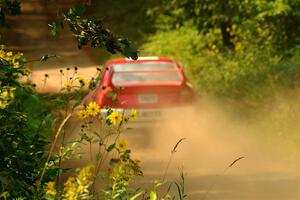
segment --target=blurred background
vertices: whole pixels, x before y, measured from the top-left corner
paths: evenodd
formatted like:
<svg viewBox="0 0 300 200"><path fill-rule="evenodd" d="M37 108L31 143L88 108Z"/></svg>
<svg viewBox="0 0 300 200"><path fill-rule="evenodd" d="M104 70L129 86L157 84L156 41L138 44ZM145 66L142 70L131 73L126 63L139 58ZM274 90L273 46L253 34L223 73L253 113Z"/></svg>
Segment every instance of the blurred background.
<svg viewBox="0 0 300 200"><path fill-rule="evenodd" d="M84 15L98 17L113 32L129 39L142 56L161 56L174 59L181 65L199 98L194 111L178 112L177 116L184 116L183 120L173 122L171 115L169 121L158 123L150 132L136 131L123 136L129 139L129 145L133 150L135 156L141 160L146 178L139 181L146 183L160 177L167 164L172 148L180 138L186 138L175 155L167 177L175 181L179 174L178 169L183 167L186 177L186 189L190 199L252 199L293 200L300 199L300 120L300 100L299 96L300 76L300 0L221 0L217 1L207 0L113 0L91 0ZM9 27L2 29L1 40L5 41L7 48L24 53L29 61L37 59L46 54L59 56L44 63L32 62L29 66L32 71L31 80L37 84L37 90L42 93L56 93L61 86L58 82L60 69L79 67L79 75L89 78L95 75L97 67L101 67L108 60L122 55L112 55L102 50L89 47L77 48L77 42L67 27L58 31L57 37L51 34L49 24L56 20L57 11L66 10L71 6L82 1L56 1L28 0L21 3L21 14L17 16L7 16ZM224 169L234 160L241 156L246 157L224 173ZM44 73L50 76L44 85Z"/></svg>

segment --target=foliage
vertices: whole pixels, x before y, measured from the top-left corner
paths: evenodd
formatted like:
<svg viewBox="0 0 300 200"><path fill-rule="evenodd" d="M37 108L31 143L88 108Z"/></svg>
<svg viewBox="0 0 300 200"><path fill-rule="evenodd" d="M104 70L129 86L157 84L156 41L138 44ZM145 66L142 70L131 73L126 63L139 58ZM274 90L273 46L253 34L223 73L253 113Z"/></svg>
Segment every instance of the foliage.
<svg viewBox="0 0 300 200"><path fill-rule="evenodd" d="M53 148L49 153L46 148L50 141L48 136L52 134L52 113L45 104L44 98L36 94L34 90L34 84L28 83L24 83L24 79L29 76L30 71L26 66L27 62L22 53L15 53L1 49L0 54L1 67L0 72L0 109L1 127L0 131L1 135L0 146L1 154L0 167L0 190L6 199L7 194L12 198L23 197L29 197L41 198L41 187L46 182L60 176L63 170L60 167L61 161L70 157L76 150L76 145L68 148L68 154L57 156L53 155ZM102 26L102 22L98 20L81 18L78 7L73 7L67 14L63 15L66 22L70 25L71 29L75 33L80 45L85 45L88 43L82 43L83 33L86 31L93 47L105 48L112 53L121 52L127 56L133 58L137 57L136 50L132 48L128 40L116 37L109 31ZM82 97L82 90L87 83L83 78L79 77L74 78L67 82L62 89L61 94L57 98L51 99L53 109L61 109L68 110L73 109L80 104ZM21 1L9 0L2 0L0 5L1 11L0 16L2 25L6 25L5 15L10 14L20 14L21 8ZM95 87L96 79L91 79L89 86L91 89ZM45 55L39 60L43 62L54 56ZM45 78L45 82L49 77L46 73ZM73 85L74 82L78 82L78 85ZM52 34L56 31L52 28ZM75 104L69 104L75 101Z"/></svg>
<svg viewBox="0 0 300 200"><path fill-rule="evenodd" d="M91 199L92 197L89 192L89 188L93 183L94 176L93 174L94 166L92 165L88 165L80 170L76 176L77 177L69 177L67 181L66 181L62 190L61 191L57 191L55 182L51 181L47 183L44 189L45 195L44 193L44 198L49 200L56 199Z"/></svg>
<svg viewBox="0 0 300 200"><path fill-rule="evenodd" d="M154 26L154 18L149 17L147 14L148 9L160 4L160 0L130 1L132 0L117 0L113 1L107 0L102 0L100 1L95 1L92 7L88 7L87 11L94 14L92 15L98 18L103 18L103 23L109 27L112 31L125 36L129 38L135 45L139 45L146 38L149 33L153 33L155 31ZM120 23L120 19L122 19L122 23Z"/></svg>
<svg viewBox="0 0 300 200"><path fill-rule="evenodd" d="M78 42L78 47L89 45L93 48L97 48L104 49L111 53L120 53L126 57L134 59L137 59L137 49L131 46L131 42L127 39L118 37L109 30L104 26L101 20L90 17L84 17L85 5L76 5L69 9L69 11L65 13L58 11L57 15L58 17L56 21L49 24L52 35L57 35L57 30L59 27L63 28L65 23L69 26L74 35ZM21 6L22 1L16 0L0 0L0 25L6 25L6 15L16 15L21 13Z"/></svg>
<svg viewBox="0 0 300 200"><path fill-rule="evenodd" d="M231 0L213 1L207 0L203 1L191 0L171 0L173 1L162 0L161 6L150 10L153 16L156 16L157 28L161 30L171 30L185 25L194 26L198 31L207 36L210 41L214 44L221 44L225 47L233 48L237 45L238 39L247 37L251 39L261 31L265 34L258 36L256 43L263 44L267 41L271 43L276 50L281 50L295 47L295 44L299 43L299 36L300 30L297 25L300 20L299 10L300 0L273 0L269 1L265 0L255 0L251 1L245 0L241 1L237 0Z"/></svg>
<svg viewBox="0 0 300 200"><path fill-rule="evenodd" d="M16 15L20 14L21 11L20 2L16 0L0 0L0 26L7 26L6 17L7 14L12 15Z"/></svg>
<svg viewBox="0 0 300 200"><path fill-rule="evenodd" d="M14 53L10 51L6 51L2 49L0 52L0 58L1 66L0 73L1 91L0 100L1 104L0 113L1 122L0 127L0 151L1 155L0 164L0 190L9 192L11 196L28 195L33 193L36 179L39 175L39 170L43 165L45 158L44 146L49 142L47 136L51 130L51 113L43 104L42 98L35 93L31 84L24 84L20 82L20 78L25 77L29 75L29 70L25 67L26 61L21 53Z"/></svg>
<svg viewBox="0 0 300 200"><path fill-rule="evenodd" d="M95 172L97 176L100 171L101 167L106 158L115 150L119 155L110 159L110 167L107 176L111 185L104 192L104 199L130 199L130 196L134 196L135 194L128 191L129 182L136 176L142 175L142 172L139 166L139 161L131 159L130 153L131 153L127 146L128 144L126 140L120 140L119 138L121 133L125 130L123 126L131 120L134 120L136 116L134 115L135 111L134 110L127 114L108 109L105 114L100 114L99 106L94 101L85 106L83 110L79 111L79 115L83 120L81 131L81 137L80 142L98 146L98 151L93 153L90 149L90 155L96 155L96 167ZM111 145L105 141L112 141ZM95 116L97 119L97 123L95 123ZM91 162L94 160L92 157Z"/></svg>
<svg viewBox="0 0 300 200"><path fill-rule="evenodd" d="M126 39L121 38L117 38L114 34L103 26L102 21L98 19L94 19L90 18L90 19L81 17L84 9L80 6L76 6L71 8L67 14L63 15L63 20L68 23L71 30L74 34L78 42L79 47L84 46L90 43L91 47L96 48L105 48L109 52L114 54L118 51L128 58L137 59L137 50L131 46L130 42ZM52 28L53 31L53 25Z"/></svg>

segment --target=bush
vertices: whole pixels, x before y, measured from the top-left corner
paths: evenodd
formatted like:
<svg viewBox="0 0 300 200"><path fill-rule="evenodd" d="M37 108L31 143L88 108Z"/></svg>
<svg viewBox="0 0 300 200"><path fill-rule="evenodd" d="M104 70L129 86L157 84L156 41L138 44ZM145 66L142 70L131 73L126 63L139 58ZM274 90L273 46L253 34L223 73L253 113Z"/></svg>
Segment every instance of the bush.
<svg viewBox="0 0 300 200"><path fill-rule="evenodd" d="M0 49L0 57L1 67L0 71L1 81L1 87L0 102L1 106L0 113L0 152L1 156L0 161L0 190L9 192L12 197L24 196L32 194L35 186L35 182L37 178L45 160L45 147L50 141L47 136L51 130L51 113L43 104L43 99L35 93L32 84L24 84L20 82L20 77L26 77L29 73L28 69L24 67L26 61L22 54L14 54Z"/></svg>

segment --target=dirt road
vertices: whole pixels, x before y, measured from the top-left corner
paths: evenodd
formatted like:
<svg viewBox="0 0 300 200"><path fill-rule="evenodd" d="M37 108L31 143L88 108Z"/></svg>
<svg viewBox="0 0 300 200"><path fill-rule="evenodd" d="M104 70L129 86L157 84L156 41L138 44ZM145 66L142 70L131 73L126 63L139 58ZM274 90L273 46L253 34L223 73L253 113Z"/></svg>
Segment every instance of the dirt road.
<svg viewBox="0 0 300 200"><path fill-rule="evenodd" d="M235 200L295 200L300 199L300 163L299 156L300 148L296 151L285 148L289 139L258 137L253 124L245 124L238 120L233 120L221 109L215 105L207 103L189 109L178 111L167 117L168 121L162 120L140 126L138 122L127 126L135 128L122 133L121 137L129 141L129 147L132 151L133 158L141 161L141 165L145 176L137 178L137 185L152 189L154 180L162 181L175 144L182 138L187 138L178 145L177 150L173 155L165 177L166 185L162 190L166 189L171 182L179 180L180 171L183 170L185 177L185 188L188 199L199 200L206 199ZM80 123L75 119L76 123L69 124L69 139L73 140L79 131ZM70 165L83 167L90 161L88 144L85 151L84 161L75 161ZM244 157L230 167L231 163L239 157ZM94 147L91 153L95 155L97 147ZM175 186L173 192L176 193Z"/></svg>
<svg viewBox="0 0 300 200"><path fill-rule="evenodd" d="M186 175L186 191L190 198L188 199L215 199L230 200L235 199L239 200L243 199L280 200L293 200L300 199L300 164L299 155L292 158L288 156L291 153L282 148L279 154L278 149L284 141L277 140L263 142L263 138L257 138L252 127L230 120L227 115L212 107L202 105L197 111L179 112L176 114L184 116L180 121L176 120L172 121L173 116L170 116L171 122L165 123L158 123L155 128L147 134L141 131L123 136L129 138L130 144L136 153L136 156L141 160L146 176L152 179L161 179L163 175L173 148L180 138L187 138L179 146L177 151L174 155L171 165L168 172L168 180L179 180L179 169L183 168ZM228 167L233 161L241 156L245 157L229 168Z"/></svg>
<svg viewBox="0 0 300 200"><path fill-rule="evenodd" d="M46 1L33 0L30 0L22 2L22 13L20 16L10 17L9 21L11 28L7 37L10 42L9 43L8 48L23 52L26 56L27 60L35 60L40 58L44 55L55 55L58 57L50 59L46 62L31 62L28 64L32 72L31 80L38 85L37 90L40 92L57 92L61 87L60 81L61 77L59 70L62 69L78 67L79 75L89 78L95 75L96 71L96 67L99 67L98 62L99 58L93 58L88 55L89 49L78 49L77 44L72 34L67 27L62 30L59 30L59 34L55 37L51 34L49 24L53 22L55 19L57 8L54 4L47 3ZM49 75L46 86L43 81L45 73ZM64 76L63 81L64 83L66 81Z"/></svg>
<svg viewBox="0 0 300 200"><path fill-rule="evenodd" d="M227 115L210 104L200 106L198 110L176 113L183 119L173 121L171 116L169 122L159 122L148 132L143 129L137 129L126 133L122 136L129 139L129 146L133 151L133 156L141 160L145 176L137 181L148 185L153 179L161 179L166 168L172 149L180 138L188 138L179 145L178 150L174 155L167 176L168 181L177 180L179 173L178 169L183 168L186 175L186 192L190 199L197 200L207 199L235 200L295 200L300 199L300 156L298 151L295 156L290 157L291 152L282 149L280 144L287 141L276 140L271 142L258 137L251 132L256 131L247 125L229 119ZM29 59L35 59L45 54L57 54L59 58L43 63L32 63L31 67L33 71L32 80L39 85L38 91L49 92L56 92L60 87L60 81L59 69L69 67L78 67L83 76L90 76L94 74L97 63L97 58L91 58L86 51L76 50L76 43L69 32L65 31L56 38L51 37L48 26L49 18L46 12L53 12L41 1L26 1L23 5L23 14L17 17L22 21L16 21L14 17L10 19L14 22L14 40L9 47L24 52ZM228 165L234 160L241 156L246 157L224 172ZM46 85L42 85L45 72L50 75ZM76 134L75 130L70 134Z"/></svg>

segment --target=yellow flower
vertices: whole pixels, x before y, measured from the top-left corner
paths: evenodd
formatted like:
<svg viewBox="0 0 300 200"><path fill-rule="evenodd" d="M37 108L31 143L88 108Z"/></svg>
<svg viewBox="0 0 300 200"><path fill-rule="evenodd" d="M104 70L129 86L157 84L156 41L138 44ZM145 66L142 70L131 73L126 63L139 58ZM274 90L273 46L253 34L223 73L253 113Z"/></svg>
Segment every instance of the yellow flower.
<svg viewBox="0 0 300 200"><path fill-rule="evenodd" d="M130 113L130 116L134 121L137 117L137 110L133 109L132 109Z"/></svg>
<svg viewBox="0 0 300 200"><path fill-rule="evenodd" d="M116 145L116 149L120 152L125 152L127 150L128 142L127 140L120 140L118 141L117 141Z"/></svg>
<svg viewBox="0 0 300 200"><path fill-rule="evenodd" d="M88 115L87 111L85 110L80 110L78 113L79 118L81 119L85 119Z"/></svg>
<svg viewBox="0 0 300 200"><path fill-rule="evenodd" d="M64 83L64 86L68 89L70 89L72 87L72 83L71 82L68 82Z"/></svg>
<svg viewBox="0 0 300 200"><path fill-rule="evenodd" d="M16 68L19 68L20 66L19 62L14 62L13 64L15 65L12 67Z"/></svg>
<svg viewBox="0 0 300 200"><path fill-rule="evenodd" d="M94 165L90 164L89 165L81 169L78 174L76 178L72 177L69 177L67 181L64 184L63 193L62 197L66 200L71 200L84 199L80 197L88 196L89 194L89 187L92 185L94 177L95 177L93 173L95 168L94 169Z"/></svg>
<svg viewBox="0 0 300 200"><path fill-rule="evenodd" d="M3 89L1 93L1 97L6 100L12 100L14 97L14 93L13 91L17 88L13 87L8 87L4 89Z"/></svg>
<svg viewBox="0 0 300 200"><path fill-rule="evenodd" d="M81 86L85 86L88 82L87 79L83 78L84 77L79 77L78 80L81 85Z"/></svg>
<svg viewBox="0 0 300 200"><path fill-rule="evenodd" d="M0 109L4 109L8 104L8 102L4 100L1 100L0 98Z"/></svg>
<svg viewBox="0 0 300 200"><path fill-rule="evenodd" d="M15 96L14 97L14 92L10 91L9 94L9 95L12 100Z"/></svg>
<svg viewBox="0 0 300 200"><path fill-rule="evenodd" d="M69 177L68 179L64 184L65 189L75 188L76 186L75 178L73 177Z"/></svg>
<svg viewBox="0 0 300 200"><path fill-rule="evenodd" d="M65 197L65 199L71 200L75 200L77 199L76 196L77 185L76 180L74 177L69 177L67 181L65 182L64 187L64 192L63 197Z"/></svg>
<svg viewBox="0 0 300 200"><path fill-rule="evenodd" d="M87 107L86 112L89 116L93 116L94 117L98 115L100 111L100 109L99 105L95 102L90 102L92 103L89 103Z"/></svg>
<svg viewBox="0 0 300 200"><path fill-rule="evenodd" d="M2 91L2 95L1 93L2 97L6 98L10 95L9 94L7 90Z"/></svg>
<svg viewBox="0 0 300 200"><path fill-rule="evenodd" d="M4 200L8 199L9 195L10 196L9 192L5 191L6 192L2 192L0 196L1 197L5 198L4 199Z"/></svg>
<svg viewBox="0 0 300 200"><path fill-rule="evenodd" d="M238 41L235 45L235 51L239 51L242 50L242 44L239 42Z"/></svg>
<svg viewBox="0 0 300 200"><path fill-rule="evenodd" d="M120 123L122 119L122 115L118 112L115 111L111 113L108 117L109 121L113 124L119 124Z"/></svg>
<svg viewBox="0 0 300 200"><path fill-rule="evenodd" d="M237 25L235 24L234 25L233 23L232 28L234 31L237 27Z"/></svg>
<svg viewBox="0 0 300 200"><path fill-rule="evenodd" d="M95 165L90 164L89 165L81 169L77 178L77 180L80 184L81 185L85 186L89 185L89 184L94 176L93 174L94 166Z"/></svg>
<svg viewBox="0 0 300 200"><path fill-rule="evenodd" d="M55 187L55 182L48 182L47 184L47 188L46 186L45 191L46 195L53 196L55 196L57 193Z"/></svg>
<svg viewBox="0 0 300 200"><path fill-rule="evenodd" d="M16 90L16 87L10 87L9 89L12 91Z"/></svg>
<svg viewBox="0 0 300 200"><path fill-rule="evenodd" d="M11 51L9 52L7 52L6 55L8 56L12 56L13 54L13 52Z"/></svg>
<svg viewBox="0 0 300 200"><path fill-rule="evenodd" d="M64 147L60 147L60 150L58 154L59 157L63 157L66 153L65 148Z"/></svg>
<svg viewBox="0 0 300 200"><path fill-rule="evenodd" d="M82 185L80 185L78 186L76 191L79 193L83 192L83 191L87 188Z"/></svg>
<svg viewBox="0 0 300 200"><path fill-rule="evenodd" d="M4 51L2 50L0 50L0 56L1 58L5 58L5 54L6 55Z"/></svg>

